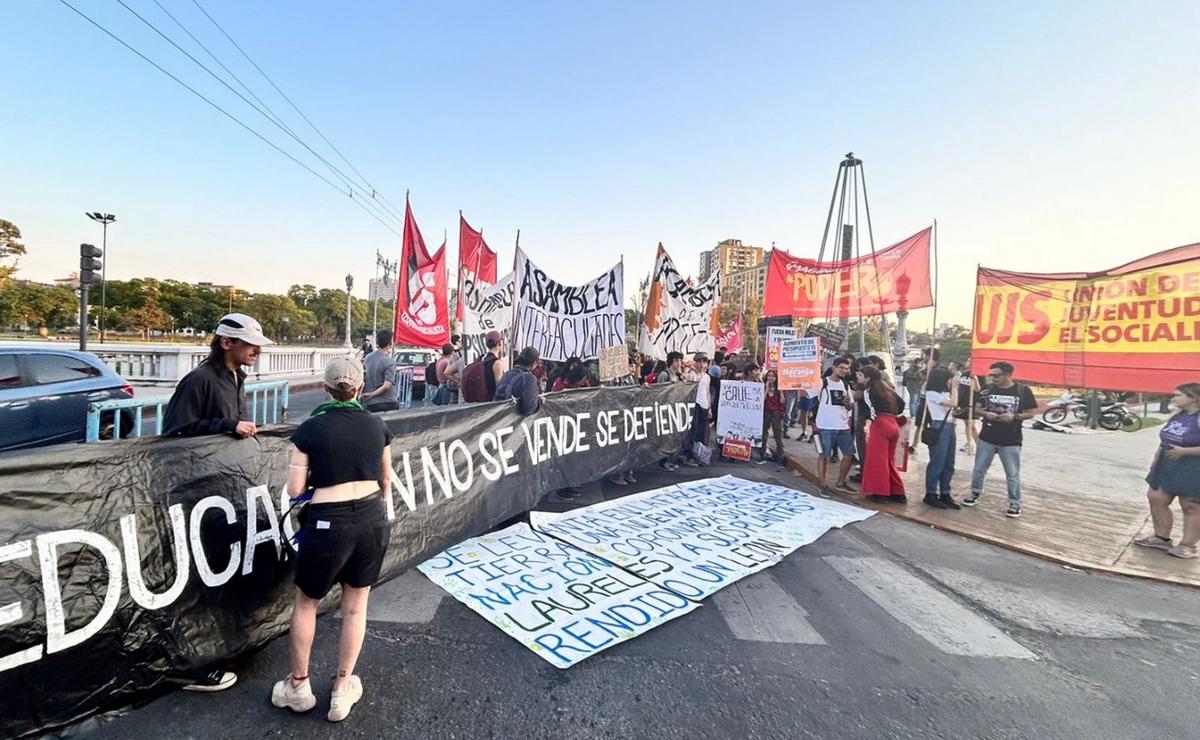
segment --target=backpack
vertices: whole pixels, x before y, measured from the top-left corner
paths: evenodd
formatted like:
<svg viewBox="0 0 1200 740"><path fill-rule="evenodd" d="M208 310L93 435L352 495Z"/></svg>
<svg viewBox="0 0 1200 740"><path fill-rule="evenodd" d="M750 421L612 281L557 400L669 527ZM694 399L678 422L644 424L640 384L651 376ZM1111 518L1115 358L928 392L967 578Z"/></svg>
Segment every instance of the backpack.
<svg viewBox="0 0 1200 740"><path fill-rule="evenodd" d="M491 401L492 399L488 393L485 374L489 369L485 365L482 359L469 363L463 372L460 388L462 397L465 401L474 403Z"/></svg>
<svg viewBox="0 0 1200 740"><path fill-rule="evenodd" d="M435 360L427 365L425 372L425 381L428 386L438 386L439 384L437 373L437 361Z"/></svg>

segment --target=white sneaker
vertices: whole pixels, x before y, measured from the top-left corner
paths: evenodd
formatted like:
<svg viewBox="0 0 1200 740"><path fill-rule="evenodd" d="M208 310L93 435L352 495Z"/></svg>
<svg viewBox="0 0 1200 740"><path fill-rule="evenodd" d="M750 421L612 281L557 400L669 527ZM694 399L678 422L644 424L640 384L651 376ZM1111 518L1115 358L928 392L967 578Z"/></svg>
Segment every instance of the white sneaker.
<svg viewBox="0 0 1200 740"><path fill-rule="evenodd" d="M363 692L361 680L357 675L352 675L343 689L332 693L330 709L327 714L327 720L333 722L340 722L346 718L355 704L361 699Z"/></svg>
<svg viewBox="0 0 1200 740"><path fill-rule="evenodd" d="M316 704L316 699L311 687L311 683L307 677L297 685L290 676L274 684L271 697L271 703L275 706L281 708L288 708L295 712L306 712L314 708Z"/></svg>

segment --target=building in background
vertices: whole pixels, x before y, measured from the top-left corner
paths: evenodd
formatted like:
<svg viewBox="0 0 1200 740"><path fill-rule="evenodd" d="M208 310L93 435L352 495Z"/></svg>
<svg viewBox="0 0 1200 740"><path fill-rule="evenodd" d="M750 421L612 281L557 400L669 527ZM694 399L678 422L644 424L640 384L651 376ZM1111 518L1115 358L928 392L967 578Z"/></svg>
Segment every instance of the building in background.
<svg viewBox="0 0 1200 740"><path fill-rule="evenodd" d="M744 245L740 239L727 239L722 241L712 249L703 251L700 256L700 269L699 280L706 280L717 268L721 270L723 290L730 284L730 276L741 271L764 264L764 248Z"/></svg>
<svg viewBox="0 0 1200 740"><path fill-rule="evenodd" d="M722 292L729 295L738 294L744 297L756 296L761 300L765 294L768 264L768 260L761 260L758 264L727 274L723 281Z"/></svg>

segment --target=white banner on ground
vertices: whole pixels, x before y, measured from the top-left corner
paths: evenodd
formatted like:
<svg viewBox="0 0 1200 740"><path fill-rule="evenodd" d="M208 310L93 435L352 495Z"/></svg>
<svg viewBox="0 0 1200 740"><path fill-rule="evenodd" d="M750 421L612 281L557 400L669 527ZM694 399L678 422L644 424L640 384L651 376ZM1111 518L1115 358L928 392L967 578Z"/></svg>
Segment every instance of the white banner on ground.
<svg viewBox="0 0 1200 740"><path fill-rule="evenodd" d="M507 344L513 314L514 274L510 273L503 277L494 285L487 285L471 280L464 280L464 295L459 298L464 301L462 336L466 362L471 362L480 358L488 351L485 342L486 334L492 331L500 331L504 336Z"/></svg>
<svg viewBox="0 0 1200 740"><path fill-rule="evenodd" d="M680 351L687 357L697 352L705 352L711 356L716 348L715 336L719 333L718 312L720 300L721 273L718 268L703 283L691 284L676 268L663 246L659 244L642 323L639 328L638 348L645 355L660 360L665 360L669 351Z"/></svg>
<svg viewBox="0 0 1200 740"><path fill-rule="evenodd" d="M764 395L765 391L763 383L740 381L722 380L720 384L716 432L718 445L730 439L747 442L755 449L762 445Z"/></svg>
<svg viewBox="0 0 1200 740"><path fill-rule="evenodd" d="M513 326L513 347L519 350L528 345L538 349L543 360L562 361L574 356L584 360L596 359L601 348L626 344L623 299L623 264L619 263L606 273L582 286L566 286L552 279L528 259L522 250L518 247L515 273L517 306Z"/></svg>
<svg viewBox="0 0 1200 740"><path fill-rule="evenodd" d="M568 544L533 531L526 523L518 523L505 529L469 539L446 550L421 564L418 569L446 591L556 667L566 668L606 648L629 639L695 609L698 604Z"/></svg>
<svg viewBox="0 0 1200 740"><path fill-rule="evenodd" d="M796 549L814 541L833 528L869 518L874 512L770 484L727 476L686 482L563 513L531 512L531 523L539 531L568 542L688 599L701 599L742 578L772 565Z"/></svg>

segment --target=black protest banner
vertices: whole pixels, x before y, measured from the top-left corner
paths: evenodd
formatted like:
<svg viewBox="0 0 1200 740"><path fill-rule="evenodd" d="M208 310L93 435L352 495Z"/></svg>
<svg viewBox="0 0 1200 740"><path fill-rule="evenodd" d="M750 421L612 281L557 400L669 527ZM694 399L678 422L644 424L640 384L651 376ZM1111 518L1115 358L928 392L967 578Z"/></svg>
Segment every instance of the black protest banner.
<svg viewBox="0 0 1200 740"><path fill-rule="evenodd" d="M5 734L20 736L43 732L101 710L118 708L263 644L286 631L290 613L294 523L287 517L285 484L291 427L279 427L242 442L228 437L152 438L91 445L67 445L0 457L0 700ZM382 577L383 581L443 550L532 508L543 494L658 460L679 449L690 424L692 387L667 386L606 388L550 394L539 412L523 418L505 401L385 415L393 439L392 535Z"/></svg>
<svg viewBox="0 0 1200 740"><path fill-rule="evenodd" d="M585 360L597 358L601 349L625 344L625 327L623 303L623 265L619 263L606 273L581 286L568 286L555 281L530 261L518 247L514 279L516 283L516 307L513 322L513 348L532 346L538 349L543 360L563 361L574 356Z"/></svg>

